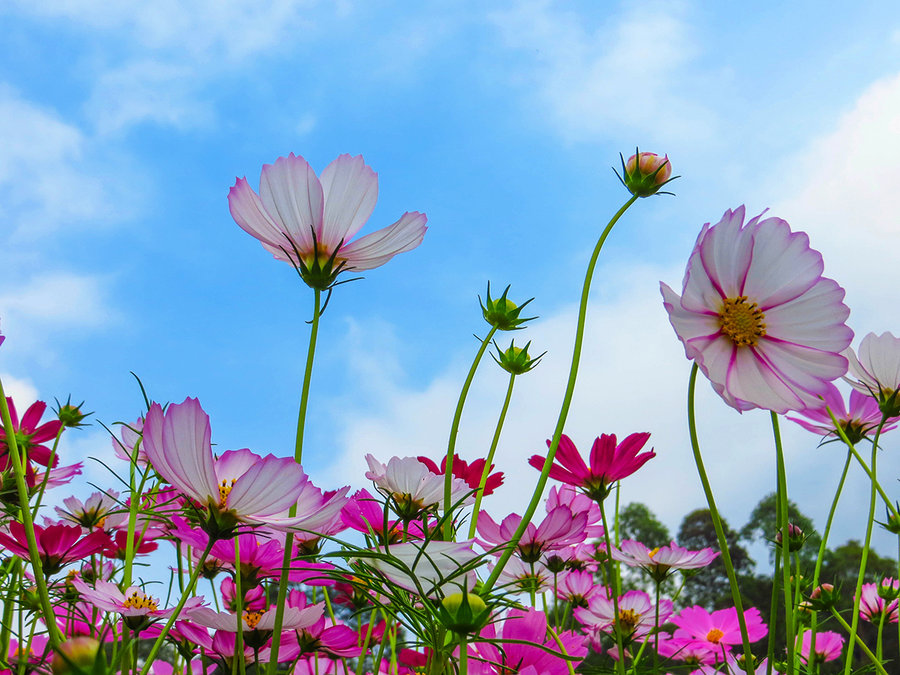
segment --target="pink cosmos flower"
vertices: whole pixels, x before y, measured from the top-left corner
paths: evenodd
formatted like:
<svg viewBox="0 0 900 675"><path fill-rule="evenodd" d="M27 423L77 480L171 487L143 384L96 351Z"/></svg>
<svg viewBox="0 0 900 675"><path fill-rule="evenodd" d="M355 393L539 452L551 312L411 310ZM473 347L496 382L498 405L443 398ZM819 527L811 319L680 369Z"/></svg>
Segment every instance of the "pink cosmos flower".
<svg viewBox="0 0 900 675"><path fill-rule="evenodd" d="M517 557L511 557L501 571L498 578L500 586L513 592L532 593L539 594L552 589L554 580L554 575L542 561L528 563ZM488 569L493 570L495 566L489 564Z"/></svg>
<svg viewBox="0 0 900 675"><path fill-rule="evenodd" d="M358 644L356 631L341 623L336 623L322 614L316 622L308 626L292 631L290 635L285 637L285 646L295 645L300 654L320 653L334 657L356 657L360 655L361 648ZM286 608L304 609L310 605L303 591L291 590L286 600Z"/></svg>
<svg viewBox="0 0 900 675"><path fill-rule="evenodd" d="M656 580L661 581L675 570L698 569L709 565L720 553L708 548L697 551L691 551L677 545L674 541L668 545L651 549L638 541L623 540L618 548L613 548L611 554L612 558L620 561L631 567L639 567L645 570Z"/></svg>
<svg viewBox="0 0 900 675"><path fill-rule="evenodd" d="M888 331L879 336L872 333L867 334L860 343L858 356L850 347L845 353L849 360L849 372L853 379L845 378L856 390L876 398L885 414L894 415L900 414L900 350L900 339Z"/></svg>
<svg viewBox="0 0 900 675"><path fill-rule="evenodd" d="M845 640L843 636L838 633L830 631L825 631L816 633L815 655L812 660L818 662L823 662L832 661L840 658ZM812 632L808 630L804 632L800 652L801 658L805 664L810 661L810 649L812 641Z"/></svg>
<svg viewBox="0 0 900 675"><path fill-rule="evenodd" d="M260 584L248 589L242 589L244 598L242 604L242 609L249 611L264 611L268 603L265 595L266 589ZM222 581L220 585L220 590L223 602L223 606L231 613L235 613L237 609L236 584L231 577L226 576Z"/></svg>
<svg viewBox="0 0 900 675"><path fill-rule="evenodd" d="M263 647L272 636L275 626L276 609L274 607L265 611L255 611L245 610L242 615L244 639L246 644L256 649ZM199 624L211 628L219 632L237 633L239 620L237 615L227 612L218 612L206 607L200 607L190 612L190 619ZM282 629L286 631L304 629L316 623L324 612L324 603L301 608L289 607L284 608Z"/></svg>
<svg viewBox="0 0 900 675"><path fill-rule="evenodd" d="M111 440L114 451L117 457L127 462L135 462L137 466L143 468L147 466L148 462L146 455L141 443L141 436L143 428L144 418L142 417L130 424L121 424L119 432L120 438L113 436ZM137 448L137 453L135 456L135 448Z"/></svg>
<svg viewBox="0 0 900 675"><path fill-rule="evenodd" d="M593 597L587 607L576 607L574 611L575 618L590 630L602 631L611 633L618 626L624 640L641 639L647 636L654 627L656 610L650 596L645 591L631 590L617 598L618 610L618 619L616 619L615 608L612 598L605 594L598 594ZM673 603L667 599L662 599L659 605L660 625L664 624L673 613Z"/></svg>
<svg viewBox="0 0 900 675"><path fill-rule="evenodd" d="M112 489L105 492L94 492L83 502L75 496L70 496L62 501L65 508L55 507L56 512L62 519L79 525L88 530L95 528L106 529L107 525L107 518L113 511L120 510L124 516L124 509L120 508L118 500L120 494Z"/></svg>
<svg viewBox="0 0 900 675"><path fill-rule="evenodd" d="M385 519L385 514L382 502L365 489L361 489L356 492L345 506L341 514L344 524L351 529L367 534L373 534L379 543L390 543L399 542L403 535L403 527L399 520L389 518ZM423 534L422 527L414 520L409 525L407 537L421 538ZM383 531L387 523L387 534Z"/></svg>
<svg viewBox="0 0 900 675"><path fill-rule="evenodd" d="M573 514L584 513L587 519L585 529L586 539L595 539L604 537L604 529L602 525L602 512L598 503L569 485L565 485L551 487L545 502L545 509L549 513L558 506L567 506Z"/></svg>
<svg viewBox="0 0 900 675"><path fill-rule="evenodd" d="M67 564L81 560L104 549L109 543L109 538L103 530L96 530L82 538L82 527L75 525L51 524L44 527L35 524L34 529L44 574L49 576L59 571ZM30 557L24 524L13 521L0 532L0 544L16 555L26 559Z"/></svg>
<svg viewBox="0 0 900 675"><path fill-rule="evenodd" d="M51 449L43 443L55 439L62 427L62 423L58 420L52 420L41 424L41 420L48 406L42 401L35 402L28 408L20 420L11 396L6 398L14 432L15 439L19 453L25 453L29 460L47 467L51 460ZM0 470L4 470L10 466L8 462L8 447L5 428L0 424Z"/></svg>
<svg viewBox="0 0 900 675"><path fill-rule="evenodd" d="M808 431L826 437L837 437L837 433L826 408L830 409L851 443L857 443L873 431L881 421L882 417L877 400L870 395L861 393L855 389L849 393L849 410L845 408L844 399L837 387L830 384L818 406L806 408L798 412L807 420L791 416L787 417ZM896 418L884 424L883 432L896 428Z"/></svg>
<svg viewBox="0 0 900 675"><path fill-rule="evenodd" d="M742 640L736 608L732 607L710 613L700 605L683 609L669 621L679 627L674 634L675 638L692 640L720 654L728 651L732 645L741 644ZM756 642L767 635L768 631L757 608L751 608L743 612L747 626L749 642Z"/></svg>
<svg viewBox="0 0 900 675"><path fill-rule="evenodd" d="M694 360L726 403L740 411L761 408L783 413L818 404L818 396L827 393L827 383L845 374L848 363L840 353L850 344L853 334L845 322L850 310L843 302L844 291L835 281L822 277L823 265L821 254L810 248L807 234L792 231L784 219L755 217L744 225L745 207L727 211L717 225L704 224L688 262L681 297L664 283L660 284L666 310L688 358Z"/></svg>
<svg viewBox="0 0 900 675"><path fill-rule="evenodd" d="M882 614L886 614L887 622L897 623L900 612L898 608L899 601L895 599L888 603L879 593L879 584L869 583L862 586L859 606L860 618L873 623L878 623ZM886 579L882 581L882 585L893 589L895 594L900 588L900 580Z"/></svg>
<svg viewBox="0 0 900 675"><path fill-rule="evenodd" d="M587 521L587 514L583 512L575 514L566 506L558 506L549 513L539 525L530 522L518 543L515 554L526 562L537 562L546 551L556 550L584 541L586 535L585 528ZM478 542L488 551L500 555L498 548L510 543L523 518L517 514L509 514L499 525L486 513L481 513L477 525L478 534L484 539Z"/></svg>
<svg viewBox="0 0 900 675"><path fill-rule="evenodd" d="M593 597L607 594L605 588L597 583L593 573L585 570L572 570L559 575L557 586L557 597L569 603L574 607L588 607L590 602Z"/></svg>
<svg viewBox="0 0 900 675"><path fill-rule="evenodd" d="M368 479L372 480L380 491L390 497L392 506L401 518L407 520L417 517L422 511L442 502L444 498L444 477L431 472L425 464L413 457L392 457L386 466L369 454L365 456L370 470L365 474ZM451 478L451 499L453 503L461 501L467 502L472 501L471 490L466 482L458 478Z"/></svg>
<svg viewBox="0 0 900 675"><path fill-rule="evenodd" d="M616 434L603 434L594 441L590 454L590 468L583 460L573 442L565 435L561 436L553 465L550 470L549 477L582 489L589 497L599 502L607 496L613 483L634 473L656 455L654 451L639 453L649 438L650 433L633 433L617 444ZM544 468L545 457L534 455L529 460L530 465L540 470ZM551 446L551 440L547 440L547 446Z"/></svg>
<svg viewBox="0 0 900 675"><path fill-rule="evenodd" d="M565 660L555 655L561 651L555 641L547 638L547 619L543 612L532 609L520 610L511 608L502 622L489 622L481 631L478 638L473 638L473 647L478 657L469 660L470 674L475 675L495 675L517 673L532 675L565 675L569 671ZM559 633L559 638L569 656L580 658L587 655L587 649L583 643L583 638L569 631Z"/></svg>
<svg viewBox="0 0 900 675"><path fill-rule="evenodd" d="M183 403L170 405L164 413L160 405L154 403L147 414L143 431L143 445L148 458L160 476L208 511L208 519L204 524L205 529L219 538L231 537L238 522L260 524L288 509L299 497L305 475L301 467L289 458L280 458L270 455L263 458L246 449L226 452L219 458L214 458L211 445L209 417L202 409L197 399L187 398Z"/></svg>
<svg viewBox="0 0 900 675"><path fill-rule="evenodd" d="M259 195L251 189L245 178L238 178L228 197L230 212L239 226L257 239L278 259L292 263L310 287L324 290L332 286L337 275L344 270L362 271L379 267L399 253L411 250L420 244L426 231L427 216L418 212L407 212L394 224L351 242L353 237L367 221L375 206L378 190L377 174L358 156L341 155L324 169L320 180L306 161L293 154L278 158L274 165L263 165Z"/></svg>
<svg viewBox="0 0 900 675"><path fill-rule="evenodd" d="M99 580L95 581L94 586L75 578L71 583L81 596L83 600L106 612L119 613L125 620L127 625L134 630L139 628L146 628L150 622L170 616L175 609L158 609L159 600L148 595L140 587L130 586L123 593L115 583ZM181 612L189 614L201 606L204 601L199 595L188 599Z"/></svg>

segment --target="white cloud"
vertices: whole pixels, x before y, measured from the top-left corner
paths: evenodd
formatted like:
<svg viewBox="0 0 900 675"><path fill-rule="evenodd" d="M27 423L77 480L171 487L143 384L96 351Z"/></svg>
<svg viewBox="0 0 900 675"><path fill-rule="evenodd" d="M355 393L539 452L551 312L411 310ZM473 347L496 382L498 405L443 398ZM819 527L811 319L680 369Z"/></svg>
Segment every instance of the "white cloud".
<svg viewBox="0 0 900 675"><path fill-rule="evenodd" d="M5 289L0 296L0 313L11 326L19 320L28 320L45 325L49 323L69 327L95 327L104 325L115 318L106 304L104 284L99 277L67 273L52 273L31 278L25 285Z"/></svg>
<svg viewBox="0 0 900 675"><path fill-rule="evenodd" d="M17 405L17 409L20 408L24 411L30 404L38 400L39 396L38 390L32 381L27 378L18 378L13 376L8 373L1 373L0 378L2 381L5 394L13 399Z"/></svg>
<svg viewBox="0 0 900 675"><path fill-rule="evenodd" d="M678 4L659 4L650 12L646 5L630 8L595 27L587 17L545 0L535 0L521 4L513 10L495 13L492 17L507 47L521 53L526 65L517 59L513 64L514 77L523 90L534 93L541 107L549 113L554 127L567 140L606 140L620 135L688 140L705 139L715 134L716 120L711 111L697 102L700 97L692 96L687 73L697 51L696 42Z"/></svg>
<svg viewBox="0 0 900 675"><path fill-rule="evenodd" d="M44 108L22 98L9 87L0 83L0 162L0 219L12 224L17 238L36 239L62 226L87 221L94 223L109 219L113 214L116 201L110 191L110 184L115 185L115 181L105 182L106 172L98 169L96 159L91 156L89 140L81 130L61 118L54 111Z"/></svg>

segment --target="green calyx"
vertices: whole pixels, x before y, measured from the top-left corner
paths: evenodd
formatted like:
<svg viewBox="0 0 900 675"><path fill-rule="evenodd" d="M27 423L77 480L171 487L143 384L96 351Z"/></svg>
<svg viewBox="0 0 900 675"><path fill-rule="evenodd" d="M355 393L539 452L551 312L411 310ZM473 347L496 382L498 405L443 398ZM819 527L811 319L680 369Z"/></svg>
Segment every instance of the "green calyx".
<svg viewBox="0 0 900 675"><path fill-rule="evenodd" d="M505 370L511 374L518 375L525 373L531 370L535 367L546 352L532 359L527 352L531 344L530 340L524 347L516 347L512 340L508 349L502 350L495 340L493 343L497 350L497 355L491 354L492 358Z"/></svg>
<svg viewBox="0 0 900 675"><path fill-rule="evenodd" d="M490 283L488 281L486 299L483 303L479 295L479 300L485 320L491 325L502 331L508 331L521 329L524 323L538 317L519 318L523 308L529 304L534 298L529 299L521 305L517 305L506 297L511 286L507 286L502 295L496 299L492 299L490 293Z"/></svg>
<svg viewBox="0 0 900 675"><path fill-rule="evenodd" d="M84 421L92 412L83 413L81 409L84 403L73 405L71 401L71 394L63 405L57 400L57 407L55 411L59 420L65 428L76 428L86 426Z"/></svg>
<svg viewBox="0 0 900 675"><path fill-rule="evenodd" d="M449 630L460 635L476 633L486 624L490 615L490 611L483 599L474 593L468 593L464 587L463 592L450 595L444 598L438 608L438 613L441 623Z"/></svg>

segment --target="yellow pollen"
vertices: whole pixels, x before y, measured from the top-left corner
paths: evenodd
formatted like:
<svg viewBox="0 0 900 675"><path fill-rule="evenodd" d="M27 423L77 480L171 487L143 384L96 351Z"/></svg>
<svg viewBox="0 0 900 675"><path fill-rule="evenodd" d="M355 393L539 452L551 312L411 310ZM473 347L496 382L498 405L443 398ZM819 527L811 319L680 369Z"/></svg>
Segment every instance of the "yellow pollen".
<svg viewBox="0 0 900 675"><path fill-rule="evenodd" d="M633 631L641 619L641 615L634 610L628 609L623 609L619 611L619 623L621 626L629 631Z"/></svg>
<svg viewBox="0 0 900 675"><path fill-rule="evenodd" d="M151 611L157 611L158 607L157 602L151 597L145 595L139 591L135 590L128 596L126 598L123 604L125 608L143 609L147 609Z"/></svg>
<svg viewBox="0 0 900 675"><path fill-rule="evenodd" d="M717 645L724 636L724 632L721 630L716 628L712 628L706 636L707 640Z"/></svg>
<svg viewBox="0 0 900 675"><path fill-rule="evenodd" d="M649 551L648 555L652 560L657 553L658 553L659 549L659 547L657 547Z"/></svg>
<svg viewBox="0 0 900 675"><path fill-rule="evenodd" d="M248 611L250 610L244 612L243 618L248 628L252 630L256 628L263 614L263 611Z"/></svg>
<svg viewBox="0 0 900 675"><path fill-rule="evenodd" d="M225 509L227 498L236 482L236 479L231 479L230 481L223 479L218 488L219 494L219 507Z"/></svg>
<svg viewBox="0 0 900 675"><path fill-rule="evenodd" d="M725 298L718 315L719 323L722 333L732 340L736 346L755 346L759 339L767 334L764 314L759 308L757 303L748 301L746 296L741 296L734 298Z"/></svg>

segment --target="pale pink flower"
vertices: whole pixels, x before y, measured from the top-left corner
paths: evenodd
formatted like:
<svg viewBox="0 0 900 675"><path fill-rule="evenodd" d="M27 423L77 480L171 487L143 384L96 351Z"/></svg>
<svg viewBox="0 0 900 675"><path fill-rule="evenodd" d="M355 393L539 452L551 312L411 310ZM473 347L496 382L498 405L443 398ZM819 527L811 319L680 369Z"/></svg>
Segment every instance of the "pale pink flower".
<svg viewBox="0 0 900 675"><path fill-rule="evenodd" d="M631 567L639 567L650 573L653 578L661 581L675 570L698 569L709 565L720 553L708 548L697 551L691 551L678 545L673 541L668 545L651 549L638 541L623 540L618 548L612 548L611 557L622 562Z"/></svg>
<svg viewBox="0 0 900 675"><path fill-rule="evenodd" d="M414 457L392 457L386 466L369 454L365 456L369 467L366 477L371 480L380 491L391 499L391 505L402 519L412 519L419 515L422 511L442 502L444 498L445 476L433 473L428 466ZM464 480L453 477L451 481L451 502L454 504L460 501L467 503L473 500L472 491Z"/></svg>
<svg viewBox="0 0 900 675"><path fill-rule="evenodd" d="M341 155L324 169L320 180L306 161L293 153L262 167L259 195L251 189L245 178L237 179L228 196L230 212L239 226L257 239L278 259L289 262L297 268L306 283L322 290L331 286L339 272L346 270L362 271L381 266L399 253L411 250L420 244L426 231L427 216L418 212L407 212L394 224L350 242L366 222L373 211L378 195L378 177L360 156Z"/></svg>
<svg viewBox="0 0 900 675"><path fill-rule="evenodd" d="M855 389L850 392L849 401L849 411L844 404L844 399L837 387L830 384L818 406L806 408L798 412L807 420L791 416L787 417L808 431L818 435L837 438L837 432L826 407L830 410L850 441L855 444L873 432L881 421L882 415L876 399ZM882 430L884 433L897 427L895 418L886 423Z"/></svg>
<svg viewBox="0 0 900 675"><path fill-rule="evenodd" d="M120 423L119 438L111 437L113 449L117 457L128 462L134 462L137 466L142 468L147 466L148 461L144 450L141 443L141 436L144 419L141 417L131 424ZM137 453L135 456L135 448L137 448Z"/></svg>
<svg viewBox="0 0 900 675"><path fill-rule="evenodd" d="M873 333L867 334L860 343L858 355L849 347L845 353L849 361L849 377L845 378L856 390L876 398L885 414L893 415L900 414L900 350L900 339L888 331L878 336Z"/></svg>
<svg viewBox="0 0 900 675"><path fill-rule="evenodd" d="M108 529L114 526L114 522L106 522L111 513L118 510L120 513L113 515L122 517L112 519L117 521L123 520L126 515L124 509L118 504L119 493L110 489L105 492L94 492L83 502L75 496L71 496L63 500L65 508L55 507L56 511L62 519L79 525L88 530L96 528Z"/></svg>
<svg viewBox="0 0 900 675"><path fill-rule="evenodd" d="M526 562L517 557L511 557L501 571L498 578L500 587L516 592L539 594L553 588L554 575L543 562ZM488 565L489 569L493 570L496 565Z"/></svg>
<svg viewBox="0 0 900 675"><path fill-rule="evenodd" d="M545 552L564 548L584 541L586 534L587 513L583 512L575 514L566 506L558 506L548 513L539 525L529 522L516 547L516 555L526 562L537 562ZM478 541L487 551L500 555L499 548L513 540L514 535L523 518L517 514L509 514L499 525L486 513L481 513L477 525L478 534L484 539Z"/></svg>
<svg viewBox="0 0 900 675"><path fill-rule="evenodd" d="M159 404L154 403L147 414L143 430L143 444L148 458L159 475L188 497L208 509L210 516L205 526L217 530L217 535L230 536L239 521L254 524L264 523L268 518L282 513L299 497L305 475L299 465L289 458L280 458L270 455L263 458L246 449L226 452L219 458L213 457L209 419L196 399L188 398L183 403L170 405L164 413Z"/></svg>
<svg viewBox="0 0 900 675"><path fill-rule="evenodd" d="M607 594L606 588L598 584L593 573L586 570L572 570L559 574L556 592L558 598L569 603L574 607L587 607L593 597Z"/></svg>
<svg viewBox="0 0 900 675"><path fill-rule="evenodd" d="M617 598L618 610L618 618L616 618L615 605L612 598L606 594L598 594L591 598L588 607L575 607L574 617L588 629L612 633L615 628L619 629L624 639L640 639L647 636L655 625L656 609L648 593L638 590L631 590ZM672 600L662 599L659 604L659 619L660 625L664 624L673 612Z"/></svg>
<svg viewBox="0 0 900 675"><path fill-rule="evenodd" d="M812 660L815 662L823 662L832 661L840 658L845 640L843 636L838 633L830 631L824 631L816 633L815 655ZM804 632L800 652L801 658L804 663L810 662L810 650L812 642L812 631L808 630Z"/></svg>
<svg viewBox="0 0 900 675"><path fill-rule="evenodd" d="M200 607L190 611L190 617L192 621L212 629L237 633L238 628L238 615L228 612L218 612L206 607ZM304 629L314 624L322 617L324 610L324 602L302 608L292 607L285 607L282 626L282 630L295 630ZM265 611L255 611L245 610L242 615L243 623L243 631L250 631L269 632L269 637L274 630L276 610L272 608Z"/></svg>
<svg viewBox="0 0 900 675"><path fill-rule="evenodd" d="M96 580L93 586L77 578L71 582L83 600L104 611L117 613L127 618L138 617L144 617L149 620L154 620L170 616L175 609L159 609L159 600L146 594L142 588L135 586L128 587L124 592L114 583L108 581ZM181 612L186 614L192 612L200 607L204 601L201 596L195 596L188 599Z"/></svg>
<svg viewBox="0 0 900 675"><path fill-rule="evenodd" d="M807 234L792 231L784 219L755 217L744 226L744 206L726 212L718 225L704 224L688 262L681 297L664 283L660 284L666 310L688 358L694 360L726 403L740 411L761 408L783 413L818 404L818 397L827 392L827 383L847 373L847 359L839 353L849 345L853 335L845 322L850 310L843 304L844 290L835 282L822 276L824 266L820 253L810 248Z"/></svg>
<svg viewBox="0 0 900 675"><path fill-rule="evenodd" d="M473 641L478 657L469 661L473 674L486 675L517 673L533 675L564 675L569 672L566 661L558 656L560 649L556 642L547 636L547 621L545 613L532 609L510 609L502 622L494 621L487 624ZM587 649L583 644L583 638L570 631L557 634L568 656L581 658L587 655Z"/></svg>
<svg viewBox="0 0 900 675"><path fill-rule="evenodd" d="M632 433L619 443L615 434L603 434L594 441L590 453L590 468L585 462L573 442L565 434L561 435L554 461L549 473L549 477L582 489L591 499L600 502L608 495L613 483L634 473L655 456L655 451L640 452L650 437L650 433ZM529 464L539 470L543 470L546 458L540 455L533 455L529 460ZM551 446L551 440L547 439L547 446Z"/></svg>

